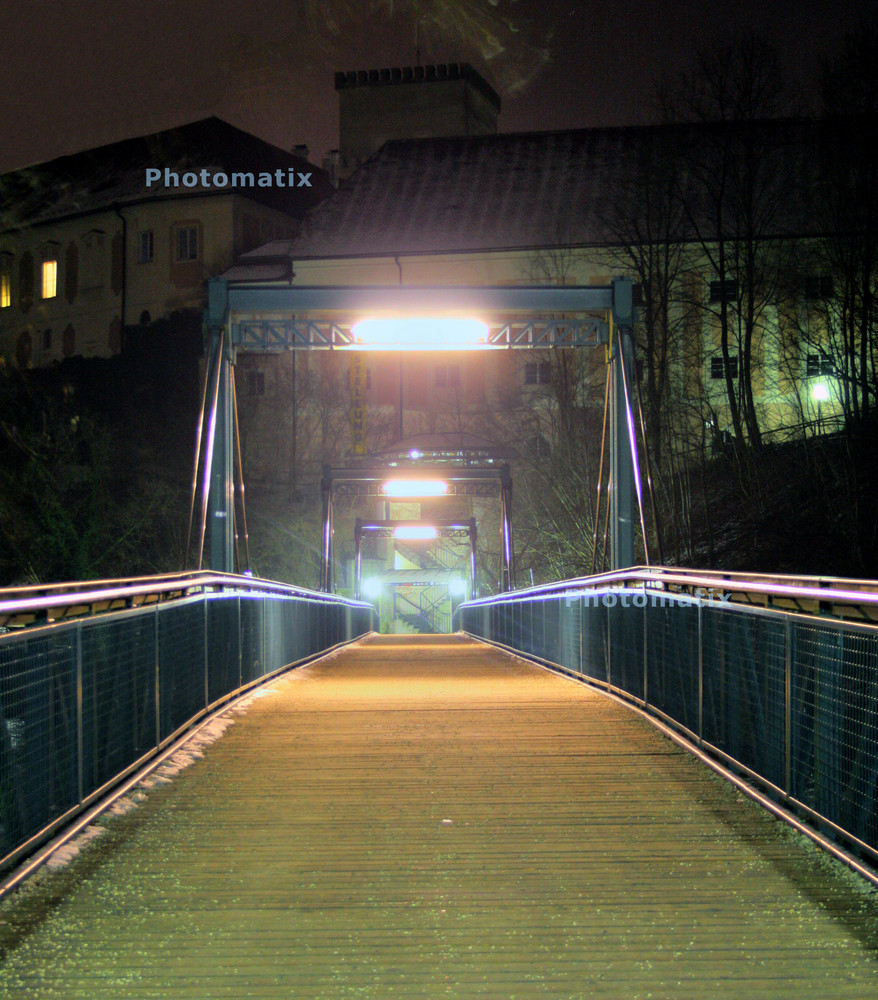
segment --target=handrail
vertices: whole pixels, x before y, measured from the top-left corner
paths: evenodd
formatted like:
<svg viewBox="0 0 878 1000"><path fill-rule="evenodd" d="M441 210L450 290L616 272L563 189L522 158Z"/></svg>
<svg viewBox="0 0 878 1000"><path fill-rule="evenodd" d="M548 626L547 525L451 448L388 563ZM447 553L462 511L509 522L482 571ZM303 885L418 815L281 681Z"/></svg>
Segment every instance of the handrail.
<svg viewBox="0 0 878 1000"><path fill-rule="evenodd" d="M702 752L765 789L770 796L878 866L878 811L874 794L878 763L878 614L878 585L875 581L728 573L660 567L635 567L592 577L568 580L463 603L456 609L456 628L592 682L654 715Z"/></svg>
<svg viewBox="0 0 878 1000"><path fill-rule="evenodd" d="M872 620L878 612L878 581L861 579L750 573L654 566L640 566L606 573L543 584L509 593L493 595L467 602L467 606L489 605L510 597L539 597L634 584L648 590L673 593L675 588L691 591L697 598L708 595L694 593L706 587L709 593L720 586L734 597L744 598L753 603L752 598L779 598L795 602L816 602L824 606L831 603L833 613L842 614L845 606L858 609L862 618Z"/></svg>
<svg viewBox="0 0 878 1000"><path fill-rule="evenodd" d="M181 596L213 589L220 591L231 589L265 593L277 593L331 603L342 600L341 596L283 583L242 575L203 571L188 571L180 573L112 580L86 581L0 589L0 625L28 614L68 608L80 609L84 605L91 606L90 613L95 614L94 605L129 600L137 597L161 599L165 595ZM348 604L371 608L369 603L345 600Z"/></svg>

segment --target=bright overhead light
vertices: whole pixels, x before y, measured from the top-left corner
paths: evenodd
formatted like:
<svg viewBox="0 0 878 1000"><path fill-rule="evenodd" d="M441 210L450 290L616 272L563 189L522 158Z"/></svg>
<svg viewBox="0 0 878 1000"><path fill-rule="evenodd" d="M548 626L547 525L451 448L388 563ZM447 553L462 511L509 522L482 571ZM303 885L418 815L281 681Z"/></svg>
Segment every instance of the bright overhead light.
<svg viewBox="0 0 878 1000"><path fill-rule="evenodd" d="M426 525L402 525L394 528L394 537L401 540L431 540L436 538L438 534L437 530L434 526Z"/></svg>
<svg viewBox="0 0 878 1000"><path fill-rule="evenodd" d="M371 577L363 580L362 585L362 592L365 597L374 598L380 596L382 589L382 582L380 578Z"/></svg>
<svg viewBox="0 0 878 1000"><path fill-rule="evenodd" d="M484 349L488 347L488 325L478 319L450 316L413 316L401 317L365 318L351 326L353 342L350 346L367 348L371 350L459 350Z"/></svg>
<svg viewBox="0 0 878 1000"><path fill-rule="evenodd" d="M446 494L448 490L448 485L445 481L435 480L393 479L384 483L383 488L386 495L392 497L412 498L441 496Z"/></svg>
<svg viewBox="0 0 878 1000"><path fill-rule="evenodd" d="M815 384L812 390L812 398L818 402L824 402L829 400L830 396L828 384L820 382L820 383Z"/></svg>

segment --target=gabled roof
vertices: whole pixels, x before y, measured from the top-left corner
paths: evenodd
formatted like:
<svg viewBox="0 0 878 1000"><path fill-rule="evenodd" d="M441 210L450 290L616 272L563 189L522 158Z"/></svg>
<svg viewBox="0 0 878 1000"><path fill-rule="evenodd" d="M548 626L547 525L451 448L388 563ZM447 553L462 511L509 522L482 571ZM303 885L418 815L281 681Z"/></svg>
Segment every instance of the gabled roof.
<svg viewBox="0 0 878 1000"><path fill-rule="evenodd" d="M224 195L235 193L298 218L333 191L325 172L297 156L241 130L214 116L175 128L110 144L4 174L0 179L0 230L14 229L142 201L207 194ZM146 168L169 169L178 173L207 169L211 175L217 172L270 172L291 170L311 174L309 187L168 187L161 183L146 187Z"/></svg>
<svg viewBox="0 0 878 1000"><path fill-rule="evenodd" d="M310 213L289 249L293 259L484 251L572 246L595 246L632 242L631 230L620 231L620 223L630 220L636 200L638 180L660 157L709 144L743 126L717 123L489 135L388 142L339 188L333 197ZM752 123L756 141L773 152L772 177L785 204L775 223L779 230L803 235L813 228L809 192L812 182L817 123L791 120Z"/></svg>

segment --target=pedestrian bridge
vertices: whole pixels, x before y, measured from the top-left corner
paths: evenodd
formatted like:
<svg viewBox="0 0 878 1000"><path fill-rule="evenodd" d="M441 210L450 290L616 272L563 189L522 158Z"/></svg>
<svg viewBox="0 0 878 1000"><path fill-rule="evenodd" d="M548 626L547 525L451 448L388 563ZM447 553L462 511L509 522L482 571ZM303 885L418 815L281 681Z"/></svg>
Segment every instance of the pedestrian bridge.
<svg viewBox="0 0 878 1000"><path fill-rule="evenodd" d="M0 902L0 998L25 998L413 997L582 998L869 997L878 995L878 901L870 878L875 860L878 645L869 590L727 578L723 588L690 574L629 572L472 602L461 609L457 635L378 636L368 606L254 581L203 574L11 597L1 605L10 631L0 637L2 828L6 894ZM814 839L843 850L847 866L815 848Z"/></svg>

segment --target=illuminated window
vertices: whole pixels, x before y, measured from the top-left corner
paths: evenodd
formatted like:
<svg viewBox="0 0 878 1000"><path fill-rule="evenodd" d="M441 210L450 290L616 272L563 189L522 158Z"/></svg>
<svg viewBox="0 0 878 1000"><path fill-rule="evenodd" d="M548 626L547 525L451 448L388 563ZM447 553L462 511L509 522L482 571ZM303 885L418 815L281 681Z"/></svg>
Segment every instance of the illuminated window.
<svg viewBox="0 0 878 1000"><path fill-rule="evenodd" d="M190 261L198 259L198 235L196 226L193 225L189 226L181 226L176 229L175 252L176 261Z"/></svg>
<svg viewBox="0 0 878 1000"><path fill-rule="evenodd" d="M526 363L524 369L524 381L525 385L532 385L551 384L551 365L547 362L540 362L538 363Z"/></svg>
<svg viewBox="0 0 878 1000"><path fill-rule="evenodd" d="M715 356L710 359L710 378L713 380L724 380L726 377L726 369L724 366L722 356ZM738 376L738 356L731 356L728 360L728 374L731 379L736 379Z"/></svg>
<svg viewBox="0 0 878 1000"><path fill-rule="evenodd" d="M141 232L139 243L139 261L142 263L148 263L154 261L154 235L152 230Z"/></svg>
<svg viewBox="0 0 878 1000"><path fill-rule="evenodd" d="M57 260L53 259L44 261L42 265L42 288L41 297L44 299L54 298L57 293Z"/></svg>
<svg viewBox="0 0 878 1000"><path fill-rule="evenodd" d="M3 270L0 270L0 308L5 308L11 306L11 271L4 268Z"/></svg>

